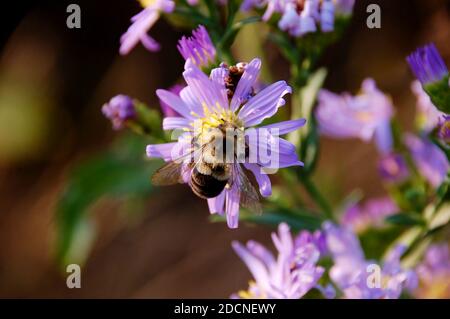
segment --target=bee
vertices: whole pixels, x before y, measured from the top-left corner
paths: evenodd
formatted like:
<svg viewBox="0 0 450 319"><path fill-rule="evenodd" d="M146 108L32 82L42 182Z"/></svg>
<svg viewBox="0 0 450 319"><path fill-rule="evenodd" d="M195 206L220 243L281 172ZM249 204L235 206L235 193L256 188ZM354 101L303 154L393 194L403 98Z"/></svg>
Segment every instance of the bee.
<svg viewBox="0 0 450 319"><path fill-rule="evenodd" d="M226 159L226 150L232 142L236 148L236 137L227 137L225 133L227 125L217 127L220 129L202 135L201 138L193 138L192 144L188 153L177 159L169 162L156 171L152 177L152 183L155 185L170 185L187 182L183 176L189 176L188 182L193 192L199 197L205 199L214 198L221 194L225 188L230 188L237 184L240 194L240 202L242 206L247 208L252 211L260 213L261 209L259 201L259 195L250 181L242 167L237 161L237 156L233 154L234 160L229 162Z"/></svg>

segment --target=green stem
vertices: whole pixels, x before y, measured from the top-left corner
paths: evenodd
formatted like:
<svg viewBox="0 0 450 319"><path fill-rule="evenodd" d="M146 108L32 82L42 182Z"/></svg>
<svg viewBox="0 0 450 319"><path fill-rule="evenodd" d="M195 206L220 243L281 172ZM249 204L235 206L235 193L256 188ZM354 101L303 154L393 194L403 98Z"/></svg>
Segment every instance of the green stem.
<svg viewBox="0 0 450 319"><path fill-rule="evenodd" d="M331 220L335 220L331 207L328 202L322 195L313 182L308 176L301 173L298 176L304 187L311 197L320 208L322 212L326 218Z"/></svg>

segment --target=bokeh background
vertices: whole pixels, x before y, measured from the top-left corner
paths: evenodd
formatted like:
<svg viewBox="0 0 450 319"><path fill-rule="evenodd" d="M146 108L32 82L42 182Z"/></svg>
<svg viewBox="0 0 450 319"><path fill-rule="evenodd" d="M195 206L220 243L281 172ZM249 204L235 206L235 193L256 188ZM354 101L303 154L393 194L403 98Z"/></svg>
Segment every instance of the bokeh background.
<svg viewBox="0 0 450 319"><path fill-rule="evenodd" d="M89 210L97 227L97 234L90 255L82 269L82 289L68 289L64 272L55 261L55 206L73 167L106 149L118 135L100 112L101 105L118 93L127 94L158 108L155 89L171 86L181 75L183 60L175 48L177 40L188 30L175 29L161 20L151 32L162 45L160 53L149 53L140 46L125 58L118 55L119 36L128 28L130 17L139 11L137 0L68 1L20 2L17 7L2 5L0 40L0 297L94 297L98 298L123 297L184 297L227 297L233 292L246 287L250 274L232 250L230 244L232 240L256 239L266 243L270 242L270 228L242 225L238 230L229 230L224 223L209 223L206 203L192 195L188 188L176 186L159 190L135 213L123 212L123 206L116 199L104 198ZM320 63L330 69L325 87L331 90L356 92L363 78L373 77L381 89L390 94L403 127L412 129L415 110L415 99L410 89L412 78L404 57L417 46L434 41L449 66L450 62L450 0L418 0L374 1L357 0L352 23L341 41L330 47ZM385 193L377 177L376 163L377 153L373 146L359 141L340 141L323 139L322 153L315 179L332 202L357 188L366 197L381 196ZM266 43L264 65L272 70L277 79L288 79L287 66L273 46ZM253 52L249 40L260 34L256 26L245 29L233 49L241 59L249 59ZM378 3L382 9L382 28L370 30L366 26L366 8L369 3ZM66 24L66 7L71 2L81 5L81 29L67 29Z"/></svg>

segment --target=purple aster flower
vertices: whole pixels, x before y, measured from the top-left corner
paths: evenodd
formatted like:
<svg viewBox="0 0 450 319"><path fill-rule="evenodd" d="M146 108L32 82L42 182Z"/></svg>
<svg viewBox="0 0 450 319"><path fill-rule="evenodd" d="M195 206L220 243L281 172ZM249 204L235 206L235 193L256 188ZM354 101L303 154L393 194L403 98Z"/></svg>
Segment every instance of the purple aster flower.
<svg viewBox="0 0 450 319"><path fill-rule="evenodd" d="M216 50L205 27L200 25L197 29L192 32L192 37L187 37L183 36L179 42L177 47L179 51L185 60L191 59L193 63L200 67L205 67L215 62L216 58Z"/></svg>
<svg viewBox="0 0 450 319"><path fill-rule="evenodd" d="M391 183L401 183L405 181L409 176L409 170L406 161L402 155L394 153L389 154L381 158L378 164L378 170L380 175L384 181Z"/></svg>
<svg viewBox="0 0 450 319"><path fill-rule="evenodd" d="M427 250L423 261L416 267L420 285L413 293L417 298L441 298L445 299L450 298L450 256L448 243L432 244Z"/></svg>
<svg viewBox="0 0 450 319"><path fill-rule="evenodd" d="M418 80L424 85L440 81L441 80L448 75L448 70L443 60L434 44L430 44L423 47L417 49L417 50L407 57L407 61Z"/></svg>
<svg viewBox="0 0 450 319"><path fill-rule="evenodd" d="M428 181L433 187L438 187L444 180L450 167L445 153L437 146L425 138L421 138L411 134L407 134L405 137L404 142L409 149L416 165L419 171Z"/></svg>
<svg viewBox="0 0 450 319"><path fill-rule="evenodd" d="M333 259L334 263L329 273L331 279L343 293L345 298L352 299L398 299L404 289L413 289L417 284L417 277L414 271L403 269L400 264L400 258L406 248L402 246L397 246L386 259L382 267L377 264L373 261L366 260L358 239L355 234L345 227L326 222L323 226L327 240L328 249ZM374 269L379 269L380 271L378 280L373 281L374 273Z"/></svg>
<svg viewBox="0 0 450 319"><path fill-rule="evenodd" d="M272 235L273 242L278 252L278 256L275 257L271 252L262 245L253 241L249 241L246 246L234 241L232 246L241 259L243 260L252 274L255 282L250 282L248 291L242 291L231 297L238 298L256 298L279 299L298 299L302 297L313 288L318 287L317 283L324 271L322 267L317 265L320 255L320 249L312 242L298 241L293 239L287 224L283 223L278 226L278 234L274 233Z"/></svg>
<svg viewBox="0 0 450 319"><path fill-rule="evenodd" d="M207 199L211 213L225 214L229 228L237 228L240 204L254 210L258 210L253 204L258 195L253 193L253 189L245 175L245 170L252 172L259 186L261 196L271 196L271 183L267 174L281 168L304 164L299 161L294 145L280 137L305 125L305 119L293 120L257 127L264 120L274 115L285 102L283 96L287 93L291 93L291 88L283 81L279 81L254 94L254 87L260 71L261 63L260 59L253 59L250 63L227 67L223 64L218 68L212 70L209 78L188 58L183 75L187 85L178 95L166 90L157 90L158 97L181 116L176 117L166 117L163 122L163 129L168 130L178 129L181 133L177 137L177 142L147 146L148 157L160 157L171 163L182 158L183 182L188 183L196 194ZM239 142L245 152L232 152L226 145L223 150L227 157L226 161L210 150L210 141L222 139L224 130L237 136L232 139ZM215 176L223 181L218 187L209 189L207 194L200 192L199 171L203 180ZM210 161L222 167L224 172L220 175L203 166L205 161ZM199 152L203 157L196 157ZM192 160L192 153L196 159Z"/></svg>
<svg viewBox="0 0 450 319"><path fill-rule="evenodd" d="M440 120L444 113L438 110L431 100L427 93L423 89L419 81L414 81L411 86L412 90L416 96L417 102L417 107L418 115L417 117L419 126L425 130L426 132L430 132L432 130L438 125Z"/></svg>
<svg viewBox="0 0 450 319"><path fill-rule="evenodd" d="M445 143L449 144L450 142L450 116L448 115L443 115L441 118L439 125L439 136Z"/></svg>
<svg viewBox="0 0 450 319"><path fill-rule="evenodd" d="M316 111L316 115L321 133L327 136L338 138L359 138L364 141L368 141L375 138L379 150L383 153L389 153L392 147L392 136L390 126L390 120L393 114L393 106L390 98L377 89L375 82L371 79L365 79L362 84L362 93L356 96L352 96L346 93L339 95L326 90L320 90L318 97L318 105Z"/></svg>
<svg viewBox="0 0 450 319"><path fill-rule="evenodd" d="M150 36L147 33L160 17L161 12L170 13L175 9L175 3L171 0L142 0L141 2L144 8L141 12L131 18L132 25L128 29L122 36L120 40L121 44L119 52L123 55L128 54L140 41L144 46L144 47L150 51L157 51L160 49L160 45Z"/></svg>
<svg viewBox="0 0 450 319"><path fill-rule="evenodd" d="M377 198L372 199L363 204L356 203L347 208L342 218L342 224L350 228L355 232L359 233L364 231L370 227L378 228L383 226L383 222L386 217L398 212L398 206L388 197Z"/></svg>
<svg viewBox="0 0 450 319"><path fill-rule="evenodd" d="M179 117L180 115L179 113L174 110L167 104L162 100L160 100L160 104L162 112L165 118L166 117ZM179 96L180 93L185 86L178 84L175 85L169 88L169 91L178 96Z"/></svg>
<svg viewBox="0 0 450 319"><path fill-rule="evenodd" d="M104 104L102 108L102 112L107 118L111 120L114 130L122 129L126 121L131 119L135 117L136 113L133 102L131 98L125 95L117 95L111 99L108 103Z"/></svg>

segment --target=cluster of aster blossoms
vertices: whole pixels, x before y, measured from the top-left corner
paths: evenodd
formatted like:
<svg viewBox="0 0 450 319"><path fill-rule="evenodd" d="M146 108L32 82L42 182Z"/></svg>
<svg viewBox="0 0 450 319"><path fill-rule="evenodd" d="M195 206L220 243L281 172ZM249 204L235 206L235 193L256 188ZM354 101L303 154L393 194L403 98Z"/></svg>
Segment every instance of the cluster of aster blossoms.
<svg viewBox="0 0 450 319"><path fill-rule="evenodd" d="M273 242L278 252L276 257L266 248L262 245L254 241L249 241L245 246L237 242L233 242L232 247L247 266L253 277L254 281L250 282L248 291L241 291L231 296L234 298L296 299L298 299L302 297L313 288L317 288L324 293L326 297L334 297L334 290L328 287L324 288L318 285L318 281L324 273L324 268L316 264L323 253L325 248L325 239L322 233L318 232L312 234L306 231L301 232L297 237L293 238L287 224L283 223L278 226L278 234L274 233L272 235Z"/></svg>
<svg viewBox="0 0 450 319"><path fill-rule="evenodd" d="M406 58L418 80L413 82L412 89L416 95L417 99L419 126L427 133L438 127L438 137L447 145L450 141L450 116L447 114L450 110L450 81L448 69L434 44L430 44L419 49Z"/></svg>
<svg viewBox="0 0 450 319"><path fill-rule="evenodd" d="M363 204L356 203L347 208L342 217L342 224L348 227L357 233L363 232L370 227L377 228L382 227L385 218L398 212L398 206L388 197L382 197L373 199L372 199Z"/></svg>
<svg viewBox="0 0 450 319"><path fill-rule="evenodd" d="M193 152L192 145L205 138L205 132L224 127L230 127L246 136L248 132L256 132L259 138L247 140L245 147L252 153L257 154L256 160L251 161L246 158L241 162L232 163L233 178L218 196L207 199L210 213L226 214L227 223L230 228L238 227L240 202L244 205L249 204L242 191L246 191L245 170L252 172L259 186L261 195L266 197L271 195L271 182L267 173L271 170L292 166L300 166L304 164L299 161L294 145L280 137L305 125L305 119L293 120L257 127L264 120L274 115L285 103L283 96L292 91L285 81L278 81L255 94L255 88L262 62L258 59L228 67L225 63L211 70L209 78L195 63L196 55L201 53L210 54L199 48L205 48L204 37L197 43L195 34L190 44L183 74L186 86L177 93L169 90L157 90L157 95L165 107L173 110L177 115L165 117L163 123L163 130L177 130L178 134L176 142L147 146L148 157L159 157L168 162L184 158L182 168L183 182L187 183L194 189L191 180L193 170L191 157L184 157L188 152ZM270 153L278 158L274 161L263 161L260 155ZM197 61L209 61L209 58L204 57ZM180 51L182 51L183 43L180 43Z"/></svg>
<svg viewBox="0 0 450 319"><path fill-rule="evenodd" d="M384 182L395 184L399 184L405 182L410 176L410 172L405 159L403 155L397 153L391 152L381 158L378 164L378 169L380 176Z"/></svg>
<svg viewBox="0 0 450 319"><path fill-rule="evenodd" d="M361 93L355 96L345 93L339 95L323 89L319 93L316 114L320 132L324 135L336 138L359 138L366 142L375 139L377 145L380 151L384 154L388 154L392 148L392 137L390 125L390 120L394 112L392 103L390 98L377 89L375 82L371 79L365 79L362 84Z"/></svg>
<svg viewBox="0 0 450 319"><path fill-rule="evenodd" d="M416 268L419 279L419 287L412 293L419 298L450 298L450 255L448 243L432 244L426 251L424 259Z"/></svg>
<svg viewBox="0 0 450 319"><path fill-rule="evenodd" d="M351 14L353 9L354 0L304 0L300 1L296 0L244 0L241 9L247 11L252 8L260 8L267 7L262 19L267 22L274 13L282 14L277 26L282 30L288 32L291 36L300 37L308 33L312 33L319 30L323 32L330 32L334 30L335 19L335 15L339 15L346 16Z"/></svg>
<svg viewBox="0 0 450 319"><path fill-rule="evenodd" d="M329 276L343 294L343 297L350 299L398 299L404 290L413 290L417 285L417 275L413 270L403 269L400 264L400 258L404 252L405 247L401 246L396 247L385 260L384 265L380 266L374 261L366 260L358 239L354 233L344 226L338 226L327 221L323 226L326 238L328 250L333 259L334 263L329 272ZM380 272L380 278L376 278L375 271L379 266Z"/></svg>
<svg viewBox="0 0 450 319"><path fill-rule="evenodd" d="M272 239L279 255L275 257L265 246L250 240L245 246L237 242L233 242L233 248L246 265L251 273L254 280L250 282L248 290L232 295L233 298L297 299L302 297L312 289L317 288L327 298L341 297L349 299L398 299L404 291L413 291L417 286L418 282L416 272L412 270L403 268L400 264L400 259L406 248L402 246L395 247L385 260L381 267L374 261L366 260L358 239L354 232L344 226L339 226L327 221L323 226L323 231L317 231L313 233L303 231L293 238L287 225L283 223L279 225L278 234L272 233ZM319 264L321 257L331 256L333 264L329 271L329 277L339 290L337 293L331 284L324 287L318 283L325 271ZM380 273L375 273L378 268Z"/></svg>

